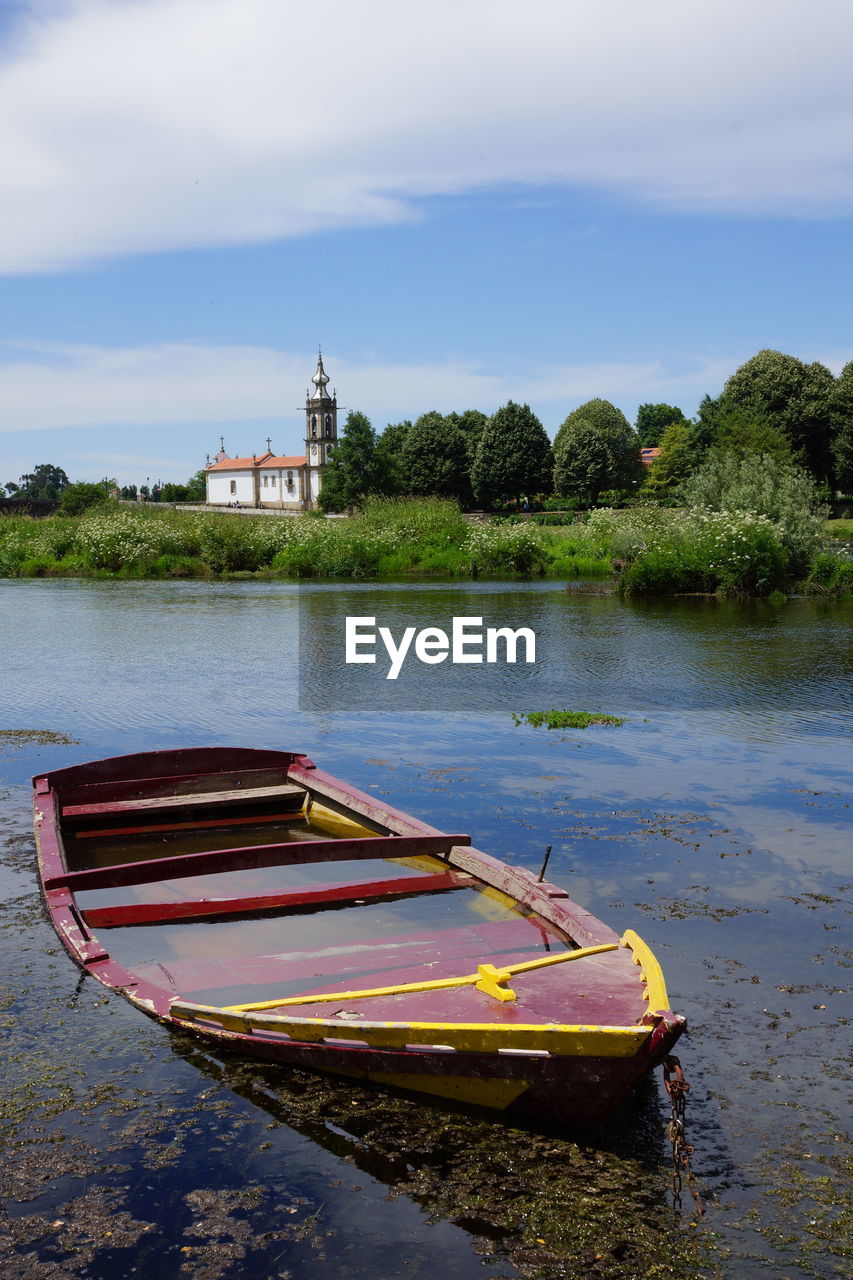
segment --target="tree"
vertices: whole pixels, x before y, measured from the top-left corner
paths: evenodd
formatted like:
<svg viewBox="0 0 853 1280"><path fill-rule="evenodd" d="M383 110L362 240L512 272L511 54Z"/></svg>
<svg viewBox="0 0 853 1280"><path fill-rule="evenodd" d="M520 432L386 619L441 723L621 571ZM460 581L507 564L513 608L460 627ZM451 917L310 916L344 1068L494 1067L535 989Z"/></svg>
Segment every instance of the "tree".
<svg viewBox="0 0 853 1280"><path fill-rule="evenodd" d="M50 464L40 464L34 468L33 472L22 475L18 487L7 484L7 488L19 498L39 499L45 501L57 501L61 493L69 484L69 478L63 469Z"/></svg>
<svg viewBox="0 0 853 1280"><path fill-rule="evenodd" d="M789 436L768 411L758 404L744 407L731 403L724 396L718 405L714 423L714 431L711 447L714 451L730 452L740 455L747 453L770 455L782 461L793 462L793 454Z"/></svg>
<svg viewBox="0 0 853 1280"><path fill-rule="evenodd" d="M559 494L580 499L588 505L594 505L603 489L623 490L640 481L642 474L639 440L622 412L609 402L594 398L568 415L558 431L554 445L555 464L554 477L555 489Z"/></svg>
<svg viewBox="0 0 853 1280"><path fill-rule="evenodd" d="M488 415L476 409L469 409L460 414L451 413L447 416L462 432L466 439L469 457L469 469L473 467L475 461L480 440L488 420Z"/></svg>
<svg viewBox="0 0 853 1280"><path fill-rule="evenodd" d="M639 406L637 414L635 429L642 447L657 447L666 428L672 423L682 423L686 420L680 408L663 403L647 403Z"/></svg>
<svg viewBox="0 0 853 1280"><path fill-rule="evenodd" d="M182 485L171 482L166 482L159 491L159 500L166 503L180 503L188 501L188 486Z"/></svg>
<svg viewBox="0 0 853 1280"><path fill-rule="evenodd" d="M553 451L547 435L540 421L528 406L509 402L495 412L484 427L472 472L472 484L477 500L488 507L498 502L551 491L553 471Z"/></svg>
<svg viewBox="0 0 853 1280"><path fill-rule="evenodd" d="M402 459L402 453L408 434L412 428L412 421L404 420L398 423L388 424L377 440L375 457L378 471L383 486L382 493L388 496L398 496L407 492L405 470Z"/></svg>
<svg viewBox="0 0 853 1280"><path fill-rule="evenodd" d="M382 457L377 458L377 439L375 431L366 415L357 411L350 411L345 422L342 436L330 456L323 474L323 482L318 501L322 511L344 511L356 506L368 494L384 492L383 484L387 478L382 474Z"/></svg>
<svg viewBox="0 0 853 1280"><path fill-rule="evenodd" d="M845 365L835 383L833 391L831 412L832 416L833 436L832 450L833 456L834 477L837 488L846 494L853 492L853 360Z"/></svg>
<svg viewBox="0 0 853 1280"><path fill-rule="evenodd" d="M60 514L75 516L95 506L108 500L108 491L103 483L81 482L67 485L62 492L59 503Z"/></svg>
<svg viewBox="0 0 853 1280"><path fill-rule="evenodd" d="M661 453L652 463L647 473L643 487L644 491L654 498L666 499L673 495L679 484L686 479L691 470L691 456L688 440L688 425L686 421L673 421L664 431L660 441Z"/></svg>
<svg viewBox="0 0 853 1280"><path fill-rule="evenodd" d="M405 478L406 492L420 496L434 496L452 498L464 504L470 504L472 494L469 470L468 443L462 431L453 422L454 414L447 417L433 412L421 416L407 433L401 456L402 468Z"/></svg>
<svg viewBox="0 0 853 1280"><path fill-rule="evenodd" d="M206 499L206 471L202 469L192 475L187 483L186 488L187 494L186 501L193 502L204 502Z"/></svg>
<svg viewBox="0 0 853 1280"><path fill-rule="evenodd" d="M724 405L720 397L713 398L706 394L700 403L696 417L688 421L688 443L694 468L699 466L713 445L724 409Z"/></svg>
<svg viewBox="0 0 853 1280"><path fill-rule="evenodd" d="M751 409L761 408L774 424L785 432L794 451L818 480L827 482L831 479L833 467L832 446L832 408L834 381L831 372L819 362L807 365L796 358L771 349L763 349L739 368L725 383L723 398L729 404Z"/></svg>
<svg viewBox="0 0 853 1280"><path fill-rule="evenodd" d="M137 497L137 485L127 485L121 487L120 494L121 499L125 501L135 501Z"/></svg>

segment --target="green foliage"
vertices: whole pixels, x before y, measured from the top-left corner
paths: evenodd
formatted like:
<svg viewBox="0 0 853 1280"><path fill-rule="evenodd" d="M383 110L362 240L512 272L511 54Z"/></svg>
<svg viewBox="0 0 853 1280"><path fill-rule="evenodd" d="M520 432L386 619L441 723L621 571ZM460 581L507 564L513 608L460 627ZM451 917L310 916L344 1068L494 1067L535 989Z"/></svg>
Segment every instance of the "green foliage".
<svg viewBox="0 0 853 1280"><path fill-rule="evenodd" d="M108 490L104 483L77 482L66 486L62 491L59 503L59 510L64 515L73 516L82 514L83 512L108 500Z"/></svg>
<svg viewBox="0 0 853 1280"><path fill-rule="evenodd" d="M162 486L158 494L158 500L165 503L180 503L189 501L189 490L187 485L182 485L171 482L168 482Z"/></svg>
<svg viewBox="0 0 853 1280"><path fill-rule="evenodd" d="M423 541L439 543L465 540L470 526L462 516L457 503L450 500L372 497L366 500L359 517L360 527L385 533L394 545L413 545Z"/></svg>
<svg viewBox="0 0 853 1280"><path fill-rule="evenodd" d="M206 471L200 468L188 481L186 487L186 501L191 502L204 502L206 499Z"/></svg>
<svg viewBox="0 0 853 1280"><path fill-rule="evenodd" d="M599 428L606 433L624 434L626 430L632 434L630 425L624 414L610 402L598 397L586 402L568 414L558 431L554 441L555 449L571 431L573 425L581 420Z"/></svg>
<svg viewBox="0 0 853 1280"><path fill-rule="evenodd" d="M496 411L483 428L471 477L476 500L488 508L499 502L552 491L553 453L549 439L540 421L528 406L508 401L506 405Z"/></svg>
<svg viewBox="0 0 853 1280"><path fill-rule="evenodd" d="M845 365L836 381L833 391L831 410L833 439L832 446L833 464L835 483L838 489L847 494L853 494L853 360Z"/></svg>
<svg viewBox="0 0 853 1280"><path fill-rule="evenodd" d="M713 446L716 450L733 453L741 456L749 454L764 454L782 462L793 462L793 455L790 440L786 432L762 405L739 406L722 399L715 423Z"/></svg>
<svg viewBox="0 0 853 1280"><path fill-rule="evenodd" d="M643 487L644 492L657 500L667 500L672 497L680 483L686 479L691 469L691 454L689 444L688 424L684 421L674 421L664 430L660 443L661 454L653 461L646 475Z"/></svg>
<svg viewBox="0 0 853 1280"><path fill-rule="evenodd" d="M813 479L800 467L765 454L748 454L738 455L713 451L702 466L682 486L682 497L689 506L702 507L717 512L749 512L768 517L774 524L789 558L789 570L796 575L803 573L821 544L826 510L822 507Z"/></svg>
<svg viewBox="0 0 853 1280"><path fill-rule="evenodd" d="M788 556L777 529L767 517L750 513L711 512L706 510L676 511L646 509L644 527L624 530L633 544L619 580L620 590L626 594L664 595L699 592L763 596L783 586L787 580Z"/></svg>
<svg viewBox="0 0 853 1280"><path fill-rule="evenodd" d="M694 468L699 465L715 442L719 421L725 407L720 397L716 398L705 395L700 403L695 419L690 420L688 424L688 443Z"/></svg>
<svg viewBox="0 0 853 1280"><path fill-rule="evenodd" d="M822 481L829 480L832 470L832 407L834 395L834 381L828 369L820 363L804 364L798 358L765 348L739 368L725 383L723 397L730 405L763 410L786 435L792 447L815 477Z"/></svg>
<svg viewBox="0 0 853 1280"><path fill-rule="evenodd" d="M828 550L820 553L815 557L807 577L800 588L808 595L841 595L853 592L853 558L833 550Z"/></svg>
<svg viewBox="0 0 853 1280"><path fill-rule="evenodd" d="M566 728L574 728L585 729L591 725L622 726L625 722L625 718L605 714L552 709L548 711L532 712L524 714L513 713L513 721L517 726L525 722L534 727L540 727L544 724L547 729Z"/></svg>
<svg viewBox="0 0 853 1280"><path fill-rule="evenodd" d="M450 418L434 412L421 416L407 433L401 457L407 492L419 496L434 496L454 499L465 504L470 504L472 496L469 472L468 443L462 432Z"/></svg>
<svg viewBox="0 0 853 1280"><path fill-rule="evenodd" d="M345 422L342 436L331 455L325 470L318 503L323 511L341 512L357 507L366 495L382 491L384 478L381 473L381 455L377 459L377 436L369 420L362 412L350 411Z"/></svg>
<svg viewBox="0 0 853 1280"><path fill-rule="evenodd" d="M643 477L638 438L622 412L609 402L597 399L588 402L569 414L558 431L554 446L555 461L554 482L557 492L582 501L589 506L594 506L602 489L628 490Z"/></svg>
<svg viewBox="0 0 853 1280"><path fill-rule="evenodd" d="M635 426L641 447L657 447L665 430L670 424L687 422L680 408L663 403L647 403L639 406Z"/></svg>
<svg viewBox="0 0 853 1280"><path fill-rule="evenodd" d="M33 472L22 475L17 484L10 482L4 487L17 498L23 499L27 498L43 501L56 502L63 491L69 484L69 478L63 469L50 464L40 464L34 468Z"/></svg>
<svg viewBox="0 0 853 1280"><path fill-rule="evenodd" d="M787 585L787 554L778 527L765 516L638 507L618 511L600 509L566 527L542 528L529 521L467 521L453 501L368 498L358 517L329 520L315 514L279 518L243 517L225 512L191 512L145 504L123 507L104 503L76 517L56 516L39 519L9 516L0 519L0 574L7 576L84 575L100 577L190 577L266 574L323 577L512 577L545 574L553 578L608 577L618 560L624 590L663 593L700 590L760 594ZM808 591L830 595L849 581L849 559L817 560Z"/></svg>
<svg viewBox="0 0 853 1280"><path fill-rule="evenodd" d="M489 575L497 576L507 569L514 574L526 577L544 574L548 559L546 545L539 530L529 525L481 524L470 526L466 548L469 558L470 571L474 576Z"/></svg>
<svg viewBox="0 0 853 1280"><path fill-rule="evenodd" d="M401 495L407 492L407 478L402 456L406 440L413 424L409 419L395 424L388 424L377 440L375 457L378 470L382 480L382 492L389 496Z"/></svg>
<svg viewBox="0 0 853 1280"><path fill-rule="evenodd" d="M447 416L462 432L466 440L468 451L468 462L469 472L473 468L482 435L489 420L487 415L479 410L469 409L460 414L452 413Z"/></svg>

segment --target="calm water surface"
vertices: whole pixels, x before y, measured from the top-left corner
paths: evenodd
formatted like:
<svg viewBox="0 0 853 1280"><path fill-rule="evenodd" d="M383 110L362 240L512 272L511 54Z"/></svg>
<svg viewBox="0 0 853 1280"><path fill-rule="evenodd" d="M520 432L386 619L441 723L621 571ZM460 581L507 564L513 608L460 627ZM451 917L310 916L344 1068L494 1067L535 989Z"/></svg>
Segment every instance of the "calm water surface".
<svg viewBox="0 0 853 1280"><path fill-rule="evenodd" d="M842 1275L849 1105L851 605L734 605L695 599L650 603L580 595L554 584L441 586L0 581L1 840L0 1010L6 1046L2 1088L5 1276L374 1277L431 1276L438 1266L448 1277L693 1275L801 1277ZM691 1087L688 1126L707 1215L672 1217L658 1082L592 1141L525 1131L397 1098L216 1058L168 1033L75 971L44 919L35 888L27 779L36 771L121 752L211 743L303 749L328 770L443 828L470 832L478 847L533 868L551 843L549 875L618 930L633 926L658 952L674 1005L691 1023L679 1051ZM359 700L330 640L341 614L373 615L397 629L459 614L536 628L548 670L411 670L381 711L345 711ZM626 716L625 726L563 733L515 725L511 713L554 707ZM15 737L14 730L45 730L74 739L66 744Z"/></svg>

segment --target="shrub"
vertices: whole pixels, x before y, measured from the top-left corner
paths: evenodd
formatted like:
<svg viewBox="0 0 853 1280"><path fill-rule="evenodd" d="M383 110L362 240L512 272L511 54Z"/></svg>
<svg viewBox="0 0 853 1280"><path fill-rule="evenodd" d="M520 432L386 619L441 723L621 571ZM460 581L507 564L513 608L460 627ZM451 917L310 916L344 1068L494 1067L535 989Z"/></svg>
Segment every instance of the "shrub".
<svg viewBox="0 0 853 1280"><path fill-rule="evenodd" d="M766 595L785 584L787 577L788 555L777 528L767 517L740 512L713 512L700 509L687 512L646 509L642 521L624 524L621 542L617 532L613 536L613 548L620 547L628 562L623 568L620 580L620 591L638 594L674 594L688 592L716 592L727 595Z"/></svg>
<svg viewBox="0 0 853 1280"><path fill-rule="evenodd" d="M471 571L476 576L481 574L496 575L508 571L523 576L530 576L544 572L548 559L542 535L538 530L527 523L511 526L504 523L471 525L468 529L467 550Z"/></svg>
<svg viewBox="0 0 853 1280"><path fill-rule="evenodd" d="M790 570L794 575L804 573L823 540L823 525L826 515L813 479L801 468L766 454L746 453L740 456L729 453L712 452L701 467L682 485L681 494L687 505L719 512L749 512L769 518L777 528L780 539L788 554Z"/></svg>
<svg viewBox="0 0 853 1280"><path fill-rule="evenodd" d="M845 594L853 591L853 559L837 552L827 550L816 556L806 579L801 585L806 594L814 595L831 594Z"/></svg>
<svg viewBox="0 0 853 1280"><path fill-rule="evenodd" d="M59 509L62 514L72 516L79 515L91 508L99 505L109 500L107 488L103 483L96 483L80 482L69 485L63 489L59 502Z"/></svg>

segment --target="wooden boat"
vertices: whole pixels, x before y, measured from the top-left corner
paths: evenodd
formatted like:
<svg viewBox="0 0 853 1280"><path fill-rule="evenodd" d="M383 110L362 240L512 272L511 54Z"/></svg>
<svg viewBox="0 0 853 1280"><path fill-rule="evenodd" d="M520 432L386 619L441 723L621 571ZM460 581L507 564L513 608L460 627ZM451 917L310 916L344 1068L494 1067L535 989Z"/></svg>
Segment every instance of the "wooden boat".
<svg viewBox="0 0 853 1280"><path fill-rule="evenodd" d="M670 1010L661 971L649 948L630 930L621 937L571 900L564 890L473 848L467 835L443 833L320 771L305 755L269 750L202 748L130 755L61 769L33 779L41 889L54 926L72 957L85 971L160 1021L256 1057L372 1081L522 1116L593 1126L670 1051L686 1022Z"/></svg>

